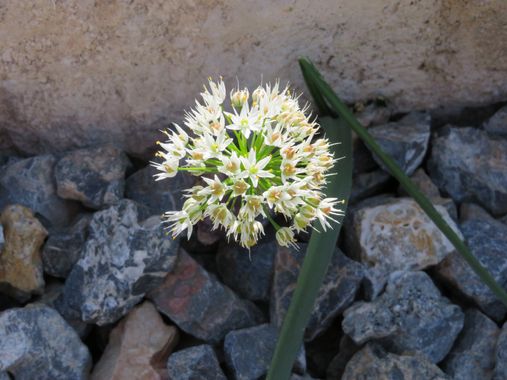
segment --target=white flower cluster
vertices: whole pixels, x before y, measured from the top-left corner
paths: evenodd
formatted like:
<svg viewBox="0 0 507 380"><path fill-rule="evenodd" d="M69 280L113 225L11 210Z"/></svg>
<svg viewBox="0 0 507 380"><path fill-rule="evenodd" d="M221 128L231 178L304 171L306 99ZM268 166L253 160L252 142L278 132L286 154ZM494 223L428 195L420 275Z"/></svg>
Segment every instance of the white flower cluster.
<svg viewBox="0 0 507 380"><path fill-rule="evenodd" d="M318 219L323 229L330 227L330 220L342 212L335 207L339 201L334 198L324 198L322 191L335 160L329 149L330 144L326 138L317 138L318 125L305 115L306 108L300 109L297 98L291 95L287 87L281 91L278 84L260 86L250 95L248 89L233 89L230 94L230 113L225 109L226 91L223 81L213 82L210 78L209 85L201 94L202 102L197 101L194 109L187 113L184 122L189 134L176 124L174 131L166 131L167 141L158 143L162 149L156 154L163 160L159 163L151 163L161 172L156 174L156 180L174 177L178 171L186 171L194 175L202 176L204 183L187 190L186 199L181 211L172 211L164 213L164 220L169 223L174 238L186 229L189 238L193 225L207 217L211 219L214 229L221 227L244 247L248 248L254 245L265 231L259 218L268 218L275 228L277 241L281 246L295 245L295 233L306 230L314 220ZM282 214L289 225L281 228L271 216L275 213Z"/></svg>

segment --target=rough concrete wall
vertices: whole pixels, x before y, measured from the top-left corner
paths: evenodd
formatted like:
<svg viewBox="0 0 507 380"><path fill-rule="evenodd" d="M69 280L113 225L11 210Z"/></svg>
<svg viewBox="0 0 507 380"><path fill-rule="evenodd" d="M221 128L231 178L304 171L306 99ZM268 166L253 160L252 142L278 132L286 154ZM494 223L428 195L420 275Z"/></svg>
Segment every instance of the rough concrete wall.
<svg viewBox="0 0 507 380"><path fill-rule="evenodd" d="M61 149L107 140L116 142L135 154L152 145L158 129L181 119L183 109L192 105L194 97L208 76L221 74L232 85L237 76L241 82L254 86L263 75L264 81L276 78L301 86L301 79L296 61L301 54L312 58L341 95L348 100L362 100L381 95L389 99L397 110L403 110L486 103L507 99L507 2L503 0L318 0L277 1L267 0L194 0L73 0L5 0L0 2L0 147L12 144L27 153Z"/></svg>

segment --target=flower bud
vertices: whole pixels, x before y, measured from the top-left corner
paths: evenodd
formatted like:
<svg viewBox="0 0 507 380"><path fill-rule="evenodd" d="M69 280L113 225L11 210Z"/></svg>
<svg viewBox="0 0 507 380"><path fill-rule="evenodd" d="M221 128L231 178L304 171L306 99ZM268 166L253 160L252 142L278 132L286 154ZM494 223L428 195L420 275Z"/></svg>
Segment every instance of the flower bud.
<svg viewBox="0 0 507 380"><path fill-rule="evenodd" d="M288 247L290 245L295 246L295 244L294 233L290 227L281 227L276 233L276 239L279 245L282 246Z"/></svg>
<svg viewBox="0 0 507 380"><path fill-rule="evenodd" d="M249 92L246 88L243 90L238 90L234 92L231 92L230 99L231 97L231 103L232 107L237 108L242 108L244 104L248 101L249 96Z"/></svg>

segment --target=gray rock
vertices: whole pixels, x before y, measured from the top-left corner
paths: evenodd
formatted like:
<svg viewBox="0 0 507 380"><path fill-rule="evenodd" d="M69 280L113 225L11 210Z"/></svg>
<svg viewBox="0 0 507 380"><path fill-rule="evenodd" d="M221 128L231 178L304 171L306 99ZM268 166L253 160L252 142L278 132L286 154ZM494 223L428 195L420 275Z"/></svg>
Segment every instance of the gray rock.
<svg viewBox="0 0 507 380"><path fill-rule="evenodd" d="M64 288L64 284L57 280L53 280L45 286L44 294L35 300L30 304L37 305L41 304L52 308L57 309L58 302ZM84 322L80 319L72 318L68 318L64 315L62 315L66 322L74 329L81 339L85 339L92 330L92 325L88 324Z"/></svg>
<svg viewBox="0 0 507 380"><path fill-rule="evenodd" d="M485 130L492 135L496 135L504 137L507 137L507 106L504 106L497 111L490 119L483 124Z"/></svg>
<svg viewBox="0 0 507 380"><path fill-rule="evenodd" d="M500 330L496 324L482 313L475 309L466 310L464 328L458 337L451 351L442 364L444 371L455 379L466 380L487 379L491 379L493 370L495 365L495 357L494 359L496 341Z"/></svg>
<svg viewBox="0 0 507 380"><path fill-rule="evenodd" d="M429 218L415 201L410 198L399 198L370 207L365 206L354 209L351 217L352 221L348 226L348 231L346 235L348 250L358 259L371 268L375 268L373 275L367 277L372 279L372 284L378 282L382 285L382 276L386 277L390 273L397 270L421 270L437 264L449 254L454 251L454 247ZM459 229L452 220L444 207L436 206L437 210L458 235L460 235ZM374 285L373 289L380 289L380 285Z"/></svg>
<svg viewBox="0 0 507 380"><path fill-rule="evenodd" d="M261 325L240 330L232 331L225 336L224 345L224 350L226 363L233 374L234 379L239 380L254 380L266 374L275 349L278 335L277 328L269 324ZM304 351L301 350L294 366L301 372L305 372L305 362Z"/></svg>
<svg viewBox="0 0 507 380"><path fill-rule="evenodd" d="M468 246L472 253L491 274L502 287L507 287L507 248L507 226L497 220L471 219L461 224L461 230ZM479 278L458 252L453 252L437 266L437 274L457 290L474 301L487 315L499 322L506 316L507 308L496 297L491 291Z"/></svg>
<svg viewBox="0 0 507 380"><path fill-rule="evenodd" d="M236 292L242 297L254 301L269 301L270 292L274 265L274 258L277 251L277 244L273 237L263 239L257 244L251 248L250 252L236 244L229 244L224 242L220 246L216 256L218 273L219 273L224 283Z"/></svg>
<svg viewBox="0 0 507 380"><path fill-rule="evenodd" d="M54 167L56 160L52 155L44 155L25 159L14 162L3 167L0 173L0 211L9 204L19 204L27 207L42 217L46 223L55 226L63 226L68 224L77 211L77 204L60 198L56 195L56 187L54 181Z"/></svg>
<svg viewBox="0 0 507 380"><path fill-rule="evenodd" d="M337 379L341 379L345 370L347 364L350 360L361 348L361 346L355 344L351 338L346 335L343 335L340 340L339 350L335 357L330 362L326 372L326 379L332 380Z"/></svg>
<svg viewBox="0 0 507 380"><path fill-rule="evenodd" d="M216 343L223 339L229 331L253 326L262 322L262 314L253 303L241 299L232 291L207 272L189 255L182 249L180 249L173 269L166 277L162 284L147 295L155 304L159 311L167 316L181 329L191 335L208 342Z"/></svg>
<svg viewBox="0 0 507 380"><path fill-rule="evenodd" d="M126 197L146 206L151 210L152 214L161 214L167 211L181 209L184 199L182 196L182 191L193 186L196 178L186 173L180 172L174 177L170 179L158 181L153 180L157 170L149 165L148 166L136 172L127 178L126 182L125 193Z"/></svg>
<svg viewBox="0 0 507 380"><path fill-rule="evenodd" d="M381 192L392 179L390 175L381 169L366 173L361 173L354 177L353 182L349 203L356 203L368 197L372 196Z"/></svg>
<svg viewBox="0 0 507 380"><path fill-rule="evenodd" d="M391 380L414 379L449 380L451 379L434 364L421 355L405 356L396 355L385 351L380 346L373 344L368 344L363 349L356 353L347 365L343 375L342 380L355 380L359 379L364 380Z"/></svg>
<svg viewBox="0 0 507 380"><path fill-rule="evenodd" d="M434 205L440 205L445 207L453 220L457 221L458 217L456 203L450 198L441 197L440 192L437 186L433 183L431 179L422 168L418 168L410 178L415 185L429 198ZM399 194L404 197L409 196L400 184L398 191Z"/></svg>
<svg viewBox="0 0 507 380"><path fill-rule="evenodd" d="M377 340L392 352L399 353L420 353L433 363L437 363L443 359L451 349L452 345L463 326L464 320L464 315L458 306L450 304L448 300L442 296L427 274L423 272L395 272L389 278L386 290L380 297L370 303L358 302L345 311L342 326L345 333L351 337L356 344L362 344L370 340Z"/></svg>
<svg viewBox="0 0 507 380"><path fill-rule="evenodd" d="M493 380L503 380L507 378L507 321L503 326L497 340L495 351L495 356L494 358L496 363L493 375Z"/></svg>
<svg viewBox="0 0 507 380"><path fill-rule="evenodd" d="M305 340L310 341L329 327L335 318L341 314L354 300L364 276L364 267L359 263L350 259L337 249L334 254L316 299L312 315L305 332ZM270 315L271 323L279 327L282 325L283 319L288 309L305 254L307 244L300 244L299 252L292 248L278 247L278 252L275 257L275 268L270 305Z"/></svg>
<svg viewBox="0 0 507 380"><path fill-rule="evenodd" d="M167 368L170 380L195 380L199 379L216 380L227 380L221 369L217 358L212 346L208 345L200 345L181 350L172 354L167 361Z"/></svg>
<svg viewBox="0 0 507 380"><path fill-rule="evenodd" d="M90 214L84 214L77 217L71 226L59 230L51 231L42 251L42 259L44 272L52 276L60 278L66 278L75 264L79 259L88 234L88 226L92 217Z"/></svg>
<svg viewBox="0 0 507 380"><path fill-rule="evenodd" d="M431 122L429 114L423 113L411 113L396 122L392 122L384 125L374 127L369 129L370 133L383 150L390 155L407 175L412 175L422 162L426 153L430 136ZM389 171L377 156L373 155L374 159L384 170Z"/></svg>
<svg viewBox="0 0 507 380"><path fill-rule="evenodd" d="M55 310L45 306L27 306L29 307L11 309L0 314L0 370L7 370L19 380L46 379L87 379L92 363L91 357L87 348L81 341L75 332L62 318Z"/></svg>
<svg viewBox="0 0 507 380"><path fill-rule="evenodd" d="M460 224L470 220L483 220L487 222L490 222L495 220L488 212L478 205L471 203L462 203L460 206Z"/></svg>
<svg viewBox="0 0 507 380"><path fill-rule="evenodd" d="M102 325L114 322L124 315L142 299L145 293L161 284L164 278L174 265L177 255L177 242L167 237L158 217L154 217L138 223L137 207L133 201L123 200L117 205L94 214L89 226L89 237L84 246L80 258L67 278L59 309L69 317L79 317L84 321Z"/></svg>
<svg viewBox="0 0 507 380"><path fill-rule="evenodd" d="M74 150L64 155L57 163L55 167L55 176L57 187L57 192L60 197L66 199L70 199L79 201L89 208L98 209L104 208L117 203L123 196L125 184L125 172L130 163L127 157L122 151L115 147L111 146L100 146L98 147Z"/></svg>
<svg viewBox="0 0 507 380"><path fill-rule="evenodd" d="M485 131L472 128L445 127L443 131L443 135L434 137L432 141L432 150L428 165L430 175L440 189L446 192L457 202L474 202L482 205L495 216L507 213L507 170L507 140L495 140L490 138Z"/></svg>
<svg viewBox="0 0 507 380"><path fill-rule="evenodd" d="M365 105L363 104L356 104L355 109L355 115L357 119L363 126L367 128L367 127L386 123L389 119L393 111L389 106L384 105L380 105L375 101Z"/></svg>

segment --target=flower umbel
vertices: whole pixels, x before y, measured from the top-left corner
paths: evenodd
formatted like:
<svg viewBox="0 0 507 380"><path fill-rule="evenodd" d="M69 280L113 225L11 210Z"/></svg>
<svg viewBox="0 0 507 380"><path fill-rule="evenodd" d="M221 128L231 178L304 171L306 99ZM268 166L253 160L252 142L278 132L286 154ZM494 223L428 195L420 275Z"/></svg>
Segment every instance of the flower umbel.
<svg viewBox="0 0 507 380"><path fill-rule="evenodd" d="M185 230L190 238L193 225L204 218L211 218L213 229L222 228L244 247L248 248L254 245L265 232L260 219L266 217L277 230L276 239L281 246L296 246L295 234L305 230L317 219L323 229L329 228L334 216L343 212L335 206L341 202L334 198L324 198L323 189L329 172L336 160L330 152L328 139L317 136L319 126L306 115L307 107L300 108L297 98L291 94L288 88L280 89L278 84L261 86L250 93L247 89L231 91L228 112L225 108L226 90L223 81L214 82L210 79L208 88L201 95L202 99L185 117L184 124L188 129L188 133L176 124L174 131L166 131L167 141L158 143L161 149L156 155L163 160L151 164L160 171L155 176L157 180L174 177L178 171L185 171L197 176L202 176L202 184L194 186L185 193L186 200L182 210L165 212L164 218L175 237ZM288 225L280 227L272 217L276 214L283 215Z"/></svg>

